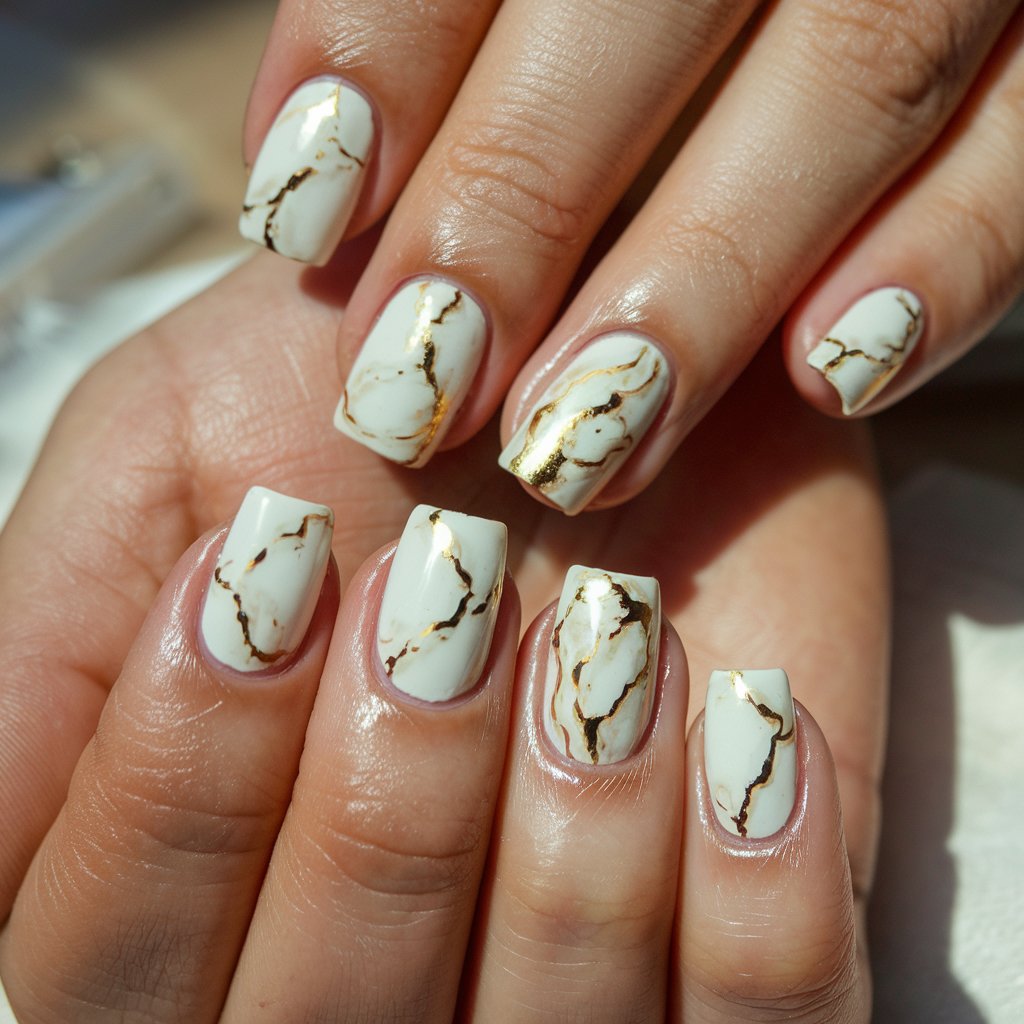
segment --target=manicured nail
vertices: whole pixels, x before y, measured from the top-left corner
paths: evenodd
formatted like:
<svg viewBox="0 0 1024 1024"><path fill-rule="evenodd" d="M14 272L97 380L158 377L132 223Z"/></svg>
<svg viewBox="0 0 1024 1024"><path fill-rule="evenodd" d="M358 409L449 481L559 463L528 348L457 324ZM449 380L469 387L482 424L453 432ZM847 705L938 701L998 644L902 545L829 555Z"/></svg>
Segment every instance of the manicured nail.
<svg viewBox="0 0 1024 1024"><path fill-rule="evenodd" d="M332 78L318 78L301 84L288 98L268 132L252 168L239 225L242 236L293 259L317 265L326 264L341 239L358 198L374 133L372 110L362 93Z"/></svg>
<svg viewBox="0 0 1024 1024"><path fill-rule="evenodd" d="M923 312L921 302L912 292L896 287L886 287L868 293L850 307L807 356L807 363L820 372L839 394L844 414L848 415L858 411L886 386L911 353L923 331Z"/></svg>
<svg viewBox="0 0 1024 1024"><path fill-rule="evenodd" d="M719 820L729 832L743 837L756 838L771 836L786 824L795 801L797 767L793 703L787 675L782 669L713 671L707 693L704 727L705 768L712 803Z"/></svg>
<svg viewBox="0 0 1024 1024"><path fill-rule="evenodd" d="M534 487L569 515L580 512L610 479L652 423L668 392L668 364L660 350L642 335L623 332L603 336L582 349L541 396L501 454L498 464Z"/></svg>
<svg viewBox="0 0 1024 1024"><path fill-rule="evenodd" d="M427 462L442 440L470 388L482 356L486 338L486 320L478 304L453 285L439 279L422 279L405 284L388 302L363 345L349 375L334 418L337 429L385 457L403 465L420 466Z"/></svg>
<svg viewBox="0 0 1024 1024"><path fill-rule="evenodd" d="M201 621L202 636L210 653L219 661L242 672L266 669L301 645L317 604L330 555L334 518L330 508L289 497L259 486L248 491L229 531L208 590Z"/></svg>
<svg viewBox="0 0 1024 1024"><path fill-rule="evenodd" d="M410 515L392 562L379 613L377 643L384 670L395 686L414 697L433 702L449 700L473 688L486 664L500 600L505 569L507 534L505 524L420 504Z"/></svg>
<svg viewBox="0 0 1024 1024"><path fill-rule="evenodd" d="M566 575L553 629L546 684L543 715L549 737L560 752L580 762L606 765L623 760L637 748L649 721L654 694L661 625L659 583L654 579L573 565Z"/></svg>

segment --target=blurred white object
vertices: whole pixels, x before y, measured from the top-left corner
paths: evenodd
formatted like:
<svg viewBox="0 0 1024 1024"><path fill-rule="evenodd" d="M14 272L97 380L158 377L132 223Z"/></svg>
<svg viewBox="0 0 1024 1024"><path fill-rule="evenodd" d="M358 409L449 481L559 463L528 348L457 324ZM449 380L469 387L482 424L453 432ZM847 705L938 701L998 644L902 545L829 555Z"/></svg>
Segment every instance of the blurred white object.
<svg viewBox="0 0 1024 1024"><path fill-rule="evenodd" d="M39 178L0 182L0 366L33 340L32 326L25 323L32 303L42 299L67 302L101 282L124 275L161 250L190 223L195 211L192 188L183 166L167 151L152 143L123 143L92 151L68 137L58 140L55 165Z"/></svg>

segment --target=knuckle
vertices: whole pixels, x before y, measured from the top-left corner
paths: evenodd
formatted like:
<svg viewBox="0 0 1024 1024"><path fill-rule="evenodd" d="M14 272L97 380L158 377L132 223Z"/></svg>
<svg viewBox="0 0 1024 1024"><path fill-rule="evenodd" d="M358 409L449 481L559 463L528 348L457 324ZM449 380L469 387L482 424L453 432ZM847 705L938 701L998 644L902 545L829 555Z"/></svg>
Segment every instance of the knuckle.
<svg viewBox="0 0 1024 1024"><path fill-rule="evenodd" d="M987 308L1000 307L1011 300L1017 289L1022 263L1021 243L1018 235L1022 226L1019 218L1009 217L970 183L949 182L943 192L934 198L930 211L932 223L938 227L950 252L966 250L974 254L977 263L981 305Z"/></svg>
<svg viewBox="0 0 1024 1024"><path fill-rule="evenodd" d="M862 0L840 5L818 0L808 8L809 25L805 38L834 81L865 102L897 130L931 124L946 110L964 78L968 39L974 29L967 5L951 0Z"/></svg>
<svg viewBox="0 0 1024 1024"><path fill-rule="evenodd" d="M704 949L692 958L687 948L687 975L685 984L689 1000L733 1019L763 1020L766 1013L775 1014L786 1020L822 1022L847 1019L847 1010L855 1003L859 982L855 932L852 925L829 939L798 949L791 947L784 953L765 954L764 936L758 936L759 950L751 951L750 943L732 944L729 952Z"/></svg>
<svg viewBox="0 0 1024 1024"><path fill-rule="evenodd" d="M564 258L566 252L576 250L589 239L588 227L592 205L589 189L582 187L561 151L561 145L542 125L540 114L533 119L523 110L513 113L495 112L487 122L463 126L459 139L448 144L444 153L443 184L447 199L466 209L473 219L489 229L500 228L502 246L510 239L553 259Z"/></svg>
<svg viewBox="0 0 1024 1024"><path fill-rule="evenodd" d="M735 215L718 210L690 209L666 228L664 241L671 261L677 266L688 266L696 277L714 280L723 293L733 296L732 307L741 309L744 321L763 326L765 333L777 320L778 295L774 274L765 272L767 268L766 255L757 240L761 232L749 229L737 222Z"/></svg>
<svg viewBox="0 0 1024 1024"><path fill-rule="evenodd" d="M136 749L127 751L123 735L113 742L104 742L102 729L89 749L91 759L89 781L77 800L69 803L77 827L83 835L94 835L98 822L117 823L117 829L109 831L134 858L158 865L174 857L243 856L259 851L272 841L280 810L279 801L267 791L274 783L254 778L228 777L178 750L165 748L157 736L133 736L128 742Z"/></svg>
<svg viewBox="0 0 1024 1024"><path fill-rule="evenodd" d="M521 871L508 882L514 934L542 950L553 948L614 950L623 955L632 950L648 950L654 948L660 935L664 917L664 895L656 901L637 891L627 882L616 884L615 880L603 879L586 881L575 874L571 878L561 874ZM663 894L664 889L652 885L648 891Z"/></svg>
<svg viewBox="0 0 1024 1024"><path fill-rule="evenodd" d="M317 800L317 811L304 813L293 840L296 856L304 872L312 872L331 885L353 886L376 897L393 900L403 906L431 909L455 902L473 882L487 839L479 820L446 815L431 807L430 813L396 802L392 796L370 797L364 794L349 798L339 795Z"/></svg>

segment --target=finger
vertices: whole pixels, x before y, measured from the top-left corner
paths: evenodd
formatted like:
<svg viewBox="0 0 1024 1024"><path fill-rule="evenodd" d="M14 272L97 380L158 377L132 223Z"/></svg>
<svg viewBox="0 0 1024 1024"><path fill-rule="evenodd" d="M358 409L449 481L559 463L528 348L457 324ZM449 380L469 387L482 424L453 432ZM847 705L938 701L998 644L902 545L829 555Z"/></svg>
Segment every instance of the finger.
<svg viewBox="0 0 1024 1024"><path fill-rule="evenodd" d="M465 1019L533 1021L583 1018L593 1022L661 1021L664 1014L670 932L677 875L682 814L683 740L687 687L685 658L675 632L661 620L658 585L655 579L574 566L569 570L558 607L542 614L522 643L516 722L496 834L501 836L488 870L463 997Z"/></svg>
<svg viewBox="0 0 1024 1024"><path fill-rule="evenodd" d="M866 220L799 301L786 326L788 367L798 389L819 409L847 414L884 409L921 385L980 340L1024 287L1024 209L1019 201L1020 182L1024 176L1024 132L1020 131L1024 99L1024 11L1019 11L955 120L920 164Z"/></svg>
<svg viewBox="0 0 1024 1024"><path fill-rule="evenodd" d="M450 1020L486 848L508 730L508 708L519 616L517 595L504 576L505 530L502 524L420 505L413 513L392 559L390 547L368 561L346 595L310 725L298 781L224 1016L225 1023L259 1020Z"/></svg>
<svg viewBox="0 0 1024 1024"><path fill-rule="evenodd" d="M586 0L513 0L504 4L443 126L404 192L354 297L339 337L339 356L346 382L335 420L338 429L387 458L409 465L422 465L442 443L459 443L475 433L492 415L519 366L548 327L591 240L672 121L755 6L752 0L693 0L686 2L615 0L599 5ZM456 433L444 440L458 415Z"/></svg>
<svg viewBox="0 0 1024 1024"><path fill-rule="evenodd" d="M425 7L396 0L348 0L341 4L315 0L284 0L279 8L253 90L246 119L245 152L253 164L240 222L242 235L290 258L316 264L326 263L351 222L352 234L367 226L390 205L437 128L496 7L498 0L460 0ZM365 185L365 197L355 211Z"/></svg>
<svg viewBox="0 0 1024 1024"><path fill-rule="evenodd" d="M226 539L222 530L189 549L166 582L116 682L94 737L77 766L66 804L39 851L17 899L0 951L0 969L20 1021L107 1021L113 1018L200 1022L217 1020L293 784L305 728L326 654L337 604L336 574L320 594L330 554L332 516L328 509L254 487L245 500Z"/></svg>
<svg viewBox="0 0 1024 1024"><path fill-rule="evenodd" d="M810 1022L867 1022L871 1013L865 950L858 945L857 920L835 773L825 739L806 711L794 708L785 674L780 670L713 672L705 715L691 730L687 753L687 803L677 969L673 991L672 1018L692 1024L798 1019Z"/></svg>
<svg viewBox="0 0 1024 1024"><path fill-rule="evenodd" d="M637 218L585 285L553 332L526 366L505 407L503 465L550 502L573 514L589 504L616 477L600 504L612 504L632 496L652 479L682 438L722 394L808 280L883 190L927 147L949 117L1011 12L1013 4L885 4L885 28L876 26L877 3L836 6L808 0L792 0L771 10L715 103ZM671 376L670 396L657 415L661 363Z"/></svg>

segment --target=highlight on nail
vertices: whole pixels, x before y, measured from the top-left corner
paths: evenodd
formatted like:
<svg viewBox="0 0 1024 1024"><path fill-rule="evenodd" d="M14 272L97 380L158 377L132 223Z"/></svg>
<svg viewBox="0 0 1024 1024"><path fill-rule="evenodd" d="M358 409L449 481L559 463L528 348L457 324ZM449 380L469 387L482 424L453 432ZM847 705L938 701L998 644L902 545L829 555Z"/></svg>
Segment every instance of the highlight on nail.
<svg viewBox="0 0 1024 1024"><path fill-rule="evenodd" d="M424 701L437 702L450 700L474 688L487 661L501 597L506 558L507 532L504 523L420 504L411 513L393 558L380 607L377 630L377 649L385 673L397 688Z"/></svg>
<svg viewBox="0 0 1024 1024"><path fill-rule="evenodd" d="M442 441L470 389L485 349L487 322L479 305L463 290L440 278L423 278L408 282L388 301L361 348L349 374L335 414L335 426L341 432L388 459L407 466L425 465Z"/></svg>
<svg viewBox="0 0 1024 1024"><path fill-rule="evenodd" d="M636 750L649 723L655 691L661 628L660 589L656 579L576 565L569 569L562 589L552 633L542 713L548 737L558 751L573 760L596 765L620 762Z"/></svg>
<svg viewBox="0 0 1024 1024"><path fill-rule="evenodd" d="M844 415L855 413L869 403L891 380L911 354L923 331L923 307L920 299L907 289L896 287L885 287L869 292L852 305L807 355L807 363L819 372L835 389L841 399Z"/></svg>
<svg viewBox="0 0 1024 1024"><path fill-rule="evenodd" d="M330 556L334 517L329 507L290 497L262 487L253 487L246 495L228 533L209 584L200 622L201 635L210 654L224 664L243 673L269 669L299 647L308 629L318 601Z"/></svg>
<svg viewBox="0 0 1024 1024"><path fill-rule="evenodd" d="M532 407L498 459L501 466L545 495L568 515L581 511L604 487L647 431L664 402L669 390L668 362L658 347L644 336L629 331L603 335L578 352Z"/></svg>
<svg viewBox="0 0 1024 1024"><path fill-rule="evenodd" d="M735 836L754 839L773 835L787 823L795 802L797 769L795 716L788 677L783 669L714 670L709 680L704 721L705 768L711 803L721 825Z"/></svg>
<svg viewBox="0 0 1024 1024"><path fill-rule="evenodd" d="M289 258L316 265L326 264L341 239L357 202L374 138L373 111L363 94L333 77L319 77L301 84L287 99L270 128L253 165L239 222L241 235Z"/></svg>

